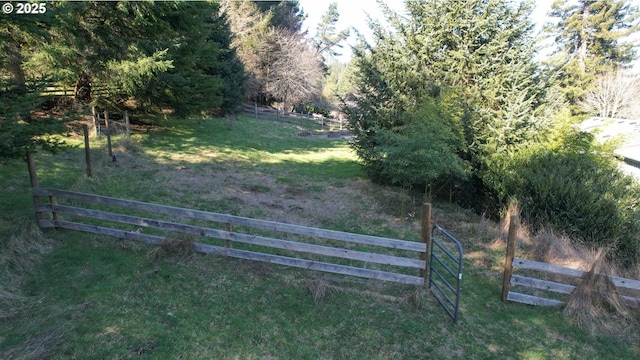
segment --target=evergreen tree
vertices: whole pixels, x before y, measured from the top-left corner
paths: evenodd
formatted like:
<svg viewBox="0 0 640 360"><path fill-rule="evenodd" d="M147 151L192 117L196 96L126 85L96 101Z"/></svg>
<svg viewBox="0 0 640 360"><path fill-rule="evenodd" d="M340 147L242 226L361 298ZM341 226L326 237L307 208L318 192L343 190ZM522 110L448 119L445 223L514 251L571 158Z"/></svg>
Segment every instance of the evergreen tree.
<svg viewBox="0 0 640 360"><path fill-rule="evenodd" d="M0 63L2 66L2 79L5 83L5 86L10 86L15 89L24 88L26 85L28 75L26 74L25 63L38 44L46 39L48 30L51 25L51 15L46 13L35 16L23 16L13 13L11 14L4 14L0 19Z"/></svg>
<svg viewBox="0 0 640 360"><path fill-rule="evenodd" d="M270 23L272 14L262 12L254 2L225 0L221 7L228 18L232 35L232 47L237 49L237 55L244 68L246 76L246 90L245 97L261 103L266 103L264 87L266 82L265 78L264 65L271 61L273 49L270 39L274 31Z"/></svg>
<svg viewBox="0 0 640 360"><path fill-rule="evenodd" d="M143 89L142 97L147 103L156 106L173 108L176 114L183 116L214 110L222 113L235 112L242 98L244 85L244 77L242 67L231 46L231 35L225 15L221 14L217 3L201 2L183 2L176 4L176 8L161 14L157 17L169 28L170 36L160 39L155 46L159 48L167 47L167 58L172 60L172 68L153 77Z"/></svg>
<svg viewBox="0 0 640 360"><path fill-rule="evenodd" d="M59 24L50 30L50 40L42 46L40 57L49 65L47 71L63 85L75 87L75 97L78 102L96 104L106 107L122 108L125 104L148 110L169 107L182 116L201 113L210 110L225 112L237 106L241 100L244 78L241 64L230 47L230 32L225 17L219 13L219 6L214 2L123 2L66 2L50 4Z"/></svg>
<svg viewBox="0 0 640 360"><path fill-rule="evenodd" d="M184 116L210 111L225 113L235 113L243 98L246 83L242 65L231 45L231 34L227 20L216 2L147 2L103 2L90 1L86 2L48 2L46 13L33 16L6 14L0 18L0 90L0 157L15 157L38 145L51 150L59 149L59 140L43 135L54 133L53 125L60 126L60 122L31 118L31 113L44 102L41 92L45 86L54 85L64 88L73 88L75 104L91 104L117 109L134 106L140 110L171 108L179 115Z"/></svg>
<svg viewBox="0 0 640 360"><path fill-rule="evenodd" d="M50 4L50 11L56 18L57 25L50 30L50 38L42 47L41 57L47 60L48 67L46 71L65 87L71 86L75 87L75 101L82 103L100 102L103 106L109 102L117 104L122 98L130 97L136 85L157 73L165 70L171 65L163 56L162 49L151 50L149 44L167 32L161 25L148 20L157 9L153 3L145 2L62 2ZM105 99L94 98L96 85L101 89L101 94Z"/></svg>
<svg viewBox="0 0 640 360"><path fill-rule="evenodd" d="M329 65L327 74L323 80L322 89L322 94L323 98L328 100L329 104L336 109L340 106L340 98L344 98L350 96L349 94L354 93L354 87L351 81L355 70L354 62L344 63L334 62Z"/></svg>
<svg viewBox="0 0 640 360"><path fill-rule="evenodd" d="M558 79L558 83L570 104L575 105L579 103L599 75L626 66L635 59L636 53L631 43L622 42L624 38L638 31L640 15L637 7L631 6L629 2L624 0L589 0L569 1L555 1L552 7L551 16L559 20L555 23L547 24L546 31L554 38L558 48L550 64ZM574 106L574 112L579 110Z"/></svg>
<svg viewBox="0 0 640 360"><path fill-rule="evenodd" d="M337 56L342 55L335 49L344 47L340 43L348 38L350 34L350 29L344 29L337 33L336 24L339 19L339 13L337 7L337 3L332 2L326 12L322 17L318 25L315 39L315 43L318 53L321 54L325 62L329 59L333 59Z"/></svg>
<svg viewBox="0 0 640 360"><path fill-rule="evenodd" d="M460 120L456 113L455 106L451 107L451 98L447 95L442 95L435 98L429 97L419 100L419 104L415 108L401 115L406 118L403 125L393 129L385 129L380 131L381 145L375 148L379 153L379 160L376 165L380 170L381 175L393 183L408 188L417 185L431 186L436 181L445 178L464 178L466 174L466 164L458 155L464 145Z"/></svg>
<svg viewBox="0 0 640 360"><path fill-rule="evenodd" d="M426 97L437 97L442 88L454 99L464 135L465 147L456 153L473 165L474 175L469 183L481 187L467 189L466 193L474 195L487 192L482 182L486 159L495 153L509 151L521 147L535 135L544 123L534 116L536 111L545 100L545 83L541 79L534 59L535 49L531 35L533 27L529 19L533 4L527 2L515 5L508 1L492 0L472 0L463 2L410 0L406 2L407 14L406 20L383 6L389 26L378 23L370 23L374 34L374 44L369 44L361 38L355 50L355 61L358 68L355 81L357 89L355 103L345 107L356 134L354 146L365 166L379 174L375 164L379 161L377 147L384 146L382 132L407 125L411 118L403 117L404 113L413 109Z"/></svg>
<svg viewBox="0 0 640 360"><path fill-rule="evenodd" d="M275 28L286 29L297 33L301 31L302 24L306 16L300 7L298 0L259 0L257 1L253 1L261 12L269 14L269 25Z"/></svg>
<svg viewBox="0 0 640 360"><path fill-rule="evenodd" d="M61 123L50 118L42 119L32 116L32 112L44 102L40 94L43 89L49 76L39 70L34 59L35 55L41 43L47 39L48 33L55 21L49 12L33 16L26 16L14 13L0 15L0 160L23 157L26 151L34 151L38 148L54 152L66 145L58 138L51 135L59 132L62 127Z"/></svg>

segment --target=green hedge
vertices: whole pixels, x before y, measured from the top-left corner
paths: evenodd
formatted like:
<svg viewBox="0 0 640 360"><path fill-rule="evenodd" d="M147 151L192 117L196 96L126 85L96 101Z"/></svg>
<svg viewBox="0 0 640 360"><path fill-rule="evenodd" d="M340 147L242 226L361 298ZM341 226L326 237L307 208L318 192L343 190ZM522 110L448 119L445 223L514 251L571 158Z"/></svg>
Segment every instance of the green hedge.
<svg viewBox="0 0 640 360"><path fill-rule="evenodd" d="M490 186L494 189L503 205L511 199L517 200L527 221L535 228L551 225L555 229L584 242L588 245L611 248L610 256L629 264L640 259L640 184L618 168L618 161L606 147L596 145L592 135L577 131L568 131L552 141L531 145L510 156L504 154L495 156L490 163L492 176L488 177Z"/></svg>

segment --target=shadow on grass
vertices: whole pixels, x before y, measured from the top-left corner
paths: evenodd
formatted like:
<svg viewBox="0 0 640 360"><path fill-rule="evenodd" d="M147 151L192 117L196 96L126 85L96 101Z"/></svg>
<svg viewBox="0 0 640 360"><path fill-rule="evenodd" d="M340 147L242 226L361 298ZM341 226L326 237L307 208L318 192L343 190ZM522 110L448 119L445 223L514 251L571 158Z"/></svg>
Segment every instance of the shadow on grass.
<svg viewBox="0 0 640 360"><path fill-rule="evenodd" d="M197 254L187 258L154 260L151 248L117 239L97 237L61 230L46 232L58 242L54 251L44 259L36 273L25 280L25 291L31 303L13 318L0 324L0 353L26 357L33 342L45 338L49 358L186 358L413 359L420 358L465 359L509 358L533 359L634 358L637 350L616 338L592 337L568 323L557 309L545 309L500 302L500 278L465 258L460 323L455 326L423 288L401 289L377 283L330 280L333 285L320 299L307 283L324 275L303 270ZM323 180L331 184L337 180L359 179L364 175L345 141L296 138L297 126L242 118L230 132L224 120L168 122L164 131L139 137L139 151L120 150L125 154L116 164L108 163L101 168L102 174L81 184L82 190L119 197L163 203L185 202L165 181L181 172L178 187L202 201L187 180L197 174L199 182L233 168L231 180L242 184L244 174L253 174L247 190L238 185L237 193L248 192L247 199L274 193L277 200L285 201L277 193L278 182L293 195L291 184L299 184L301 178ZM81 156L70 154L68 158L40 158L41 185L68 188L85 175ZM0 201L5 210L12 212L11 201L29 208L28 176L24 167L24 180L15 180L20 192ZM315 186L314 194L329 186L325 183L317 184L310 182L302 187ZM347 220L360 224L370 221L355 215ZM401 230L414 233L411 223ZM206 195L221 189L207 189ZM374 218L382 224L384 218Z"/></svg>

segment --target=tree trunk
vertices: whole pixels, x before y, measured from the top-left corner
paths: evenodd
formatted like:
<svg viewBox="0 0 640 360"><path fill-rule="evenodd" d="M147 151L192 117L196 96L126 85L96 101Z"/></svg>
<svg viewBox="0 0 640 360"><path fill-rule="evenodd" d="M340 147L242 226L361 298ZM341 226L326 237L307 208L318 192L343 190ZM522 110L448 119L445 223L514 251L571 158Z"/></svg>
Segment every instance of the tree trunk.
<svg viewBox="0 0 640 360"><path fill-rule="evenodd" d="M14 52L10 52L7 57L7 68L9 71L11 80L15 84L16 88L21 89L25 89L25 74L22 68L23 60L18 48L18 51Z"/></svg>
<svg viewBox="0 0 640 360"><path fill-rule="evenodd" d="M26 77L22 66L24 60L21 53L21 47L19 44L15 44L9 48L11 48L7 55L6 62L12 84L13 89L17 94L18 96L22 96L27 93L26 82ZM24 121L29 122L31 121L31 111L27 108L21 108L19 111L19 115Z"/></svg>
<svg viewBox="0 0 640 360"><path fill-rule="evenodd" d="M589 27L589 22L590 14L589 9L587 4L583 4L583 13L582 26L580 36L580 42L578 50L578 60L581 72L584 74L587 70L587 65L586 65L588 53Z"/></svg>
<svg viewBox="0 0 640 360"><path fill-rule="evenodd" d="M423 201L425 203L431 202L432 200L431 185L429 182L425 182L424 194Z"/></svg>
<svg viewBox="0 0 640 360"><path fill-rule="evenodd" d="M228 130L233 130L233 127L234 123L237 119L237 114L233 113L228 113L224 115L225 119L229 120L228 121Z"/></svg>
<svg viewBox="0 0 640 360"><path fill-rule="evenodd" d="M409 195L409 191L410 187L408 186L402 186L401 210L400 218L404 221L407 217L407 212L408 214L407 207L407 202Z"/></svg>
<svg viewBox="0 0 640 360"><path fill-rule="evenodd" d="M80 103L89 103L91 100L91 90L92 90L91 86L90 75L85 71L81 71L78 77L75 88L75 95L74 102L77 106Z"/></svg>

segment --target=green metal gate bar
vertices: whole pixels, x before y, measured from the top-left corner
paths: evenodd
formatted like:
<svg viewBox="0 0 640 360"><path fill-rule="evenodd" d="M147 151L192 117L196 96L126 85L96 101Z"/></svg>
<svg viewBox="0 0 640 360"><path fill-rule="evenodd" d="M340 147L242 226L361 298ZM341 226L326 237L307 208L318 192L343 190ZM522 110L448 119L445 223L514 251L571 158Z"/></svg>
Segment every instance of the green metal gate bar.
<svg viewBox="0 0 640 360"><path fill-rule="evenodd" d="M459 305L462 274L462 267L463 251L460 242L445 230L437 225L432 228L431 239L429 269L429 283L428 287L433 295L443 308L456 324L458 316ZM457 249L457 255L447 248L447 244L451 247L453 244Z"/></svg>

